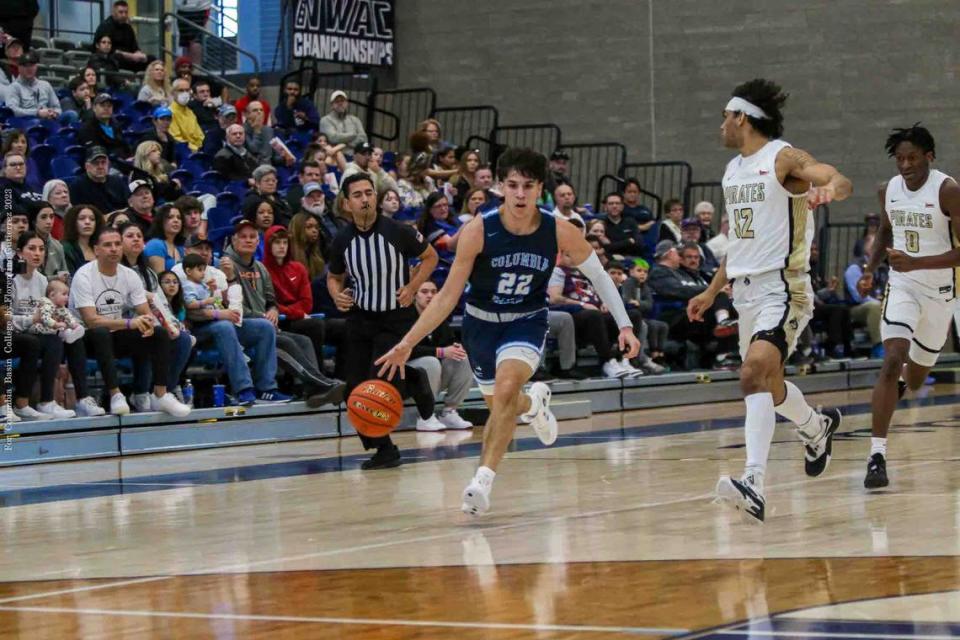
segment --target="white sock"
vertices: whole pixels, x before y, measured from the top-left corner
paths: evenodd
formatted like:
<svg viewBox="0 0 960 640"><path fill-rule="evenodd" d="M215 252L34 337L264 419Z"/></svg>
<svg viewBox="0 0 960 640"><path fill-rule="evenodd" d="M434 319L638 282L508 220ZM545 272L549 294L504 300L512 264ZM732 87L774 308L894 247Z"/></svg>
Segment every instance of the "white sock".
<svg viewBox="0 0 960 640"><path fill-rule="evenodd" d="M730 315L726 309L719 309L715 311L715 318L717 323L721 323L728 319Z"/></svg>
<svg viewBox="0 0 960 640"><path fill-rule="evenodd" d="M475 478L482 484L488 486L492 486L496 473L495 471L485 466L480 466L475 473Z"/></svg>
<svg viewBox="0 0 960 640"><path fill-rule="evenodd" d="M879 453L886 459L887 449L886 447L887 443L887 438L871 437L871 449L870 456L872 457L874 454Z"/></svg>
<svg viewBox="0 0 960 640"><path fill-rule="evenodd" d="M785 380L786 395L782 403L774 407L776 413L793 422L807 440L816 440L823 431L823 426L819 415L806 402L801 390L791 382Z"/></svg>
<svg viewBox="0 0 960 640"><path fill-rule="evenodd" d="M750 394L745 397L746 411L745 431L746 449L746 458L745 475L754 475L757 486L762 489L762 484L771 444L775 429L776 417L772 394L768 392Z"/></svg>

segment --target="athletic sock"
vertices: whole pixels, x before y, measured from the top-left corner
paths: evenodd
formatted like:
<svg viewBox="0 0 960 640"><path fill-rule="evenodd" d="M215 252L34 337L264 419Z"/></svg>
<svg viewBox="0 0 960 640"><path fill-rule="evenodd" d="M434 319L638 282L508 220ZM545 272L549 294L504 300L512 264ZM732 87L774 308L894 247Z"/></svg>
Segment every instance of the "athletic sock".
<svg viewBox="0 0 960 640"><path fill-rule="evenodd" d="M794 423L806 440L814 441L821 435L823 427L819 414L807 404L801 390L791 382L785 381L786 394L782 403L775 406L776 413Z"/></svg>
<svg viewBox="0 0 960 640"><path fill-rule="evenodd" d="M871 450L870 454L871 458L874 454L880 453L885 459L887 454L887 438L871 437Z"/></svg>
<svg viewBox="0 0 960 640"><path fill-rule="evenodd" d="M480 466L475 473L475 479L481 484L487 486L491 486L495 477L496 472L485 466Z"/></svg>
<svg viewBox="0 0 960 640"><path fill-rule="evenodd" d="M745 475L753 475L757 486L762 490L763 478L775 429L776 417L772 394L768 392L750 394L745 397L746 411L745 429L746 451L746 458Z"/></svg>
<svg viewBox="0 0 960 640"><path fill-rule="evenodd" d="M724 309L719 309L715 311L715 318L717 323L721 323L727 320L730 316L729 310Z"/></svg>

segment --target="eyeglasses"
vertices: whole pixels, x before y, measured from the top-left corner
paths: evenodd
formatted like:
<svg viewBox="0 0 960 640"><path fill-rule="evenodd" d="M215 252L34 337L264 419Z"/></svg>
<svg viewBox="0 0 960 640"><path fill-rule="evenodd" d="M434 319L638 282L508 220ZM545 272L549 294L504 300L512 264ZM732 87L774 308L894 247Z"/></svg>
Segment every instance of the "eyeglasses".
<svg viewBox="0 0 960 640"><path fill-rule="evenodd" d="M9 162L5 165L8 167L23 167L25 166L25 162L20 161L22 162Z"/></svg>

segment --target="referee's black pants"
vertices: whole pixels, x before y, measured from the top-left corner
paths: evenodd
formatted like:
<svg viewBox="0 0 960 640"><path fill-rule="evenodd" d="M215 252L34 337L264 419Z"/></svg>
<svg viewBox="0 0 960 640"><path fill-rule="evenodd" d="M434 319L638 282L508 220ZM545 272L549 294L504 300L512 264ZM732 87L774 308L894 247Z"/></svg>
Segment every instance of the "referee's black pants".
<svg viewBox="0 0 960 640"><path fill-rule="evenodd" d="M384 312L368 312L355 309L348 315L342 347L345 351L344 374L346 385L345 394L347 398L354 388L365 380L376 378L379 366L374 366L374 361L393 347L415 323L418 317L415 307L410 307ZM435 401L427 376L422 370L406 365L403 380L396 374L391 382L404 398L414 398L422 418L427 419L434 412ZM373 438L358 434L365 449L378 448L393 443L389 435L377 438Z"/></svg>

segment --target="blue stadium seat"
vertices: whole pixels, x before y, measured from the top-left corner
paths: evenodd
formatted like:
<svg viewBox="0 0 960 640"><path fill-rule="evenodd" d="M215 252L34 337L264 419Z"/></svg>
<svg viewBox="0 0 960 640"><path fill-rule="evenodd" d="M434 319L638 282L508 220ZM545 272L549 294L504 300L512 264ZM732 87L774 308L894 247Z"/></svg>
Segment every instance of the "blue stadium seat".
<svg viewBox="0 0 960 640"><path fill-rule="evenodd" d="M26 132L29 143L31 147L42 144L45 142L50 135L50 131L42 125L33 125Z"/></svg>
<svg viewBox="0 0 960 640"><path fill-rule="evenodd" d="M216 194L217 200L217 208L221 208L228 209L235 212L239 209L241 202L241 197L231 191L225 191L220 193Z"/></svg>
<svg viewBox="0 0 960 640"><path fill-rule="evenodd" d="M78 165L82 166L85 161L85 150L83 146L79 145L72 145L65 148L63 153L66 156L73 159Z"/></svg>
<svg viewBox="0 0 960 640"><path fill-rule="evenodd" d="M225 190L233 193L237 195L241 200L246 194L249 189L245 181L231 181L226 184Z"/></svg>
<svg viewBox="0 0 960 640"><path fill-rule="evenodd" d="M51 165L53 159L57 154L57 149L49 144L39 144L31 148L28 163L28 176L36 177L45 182L53 177Z"/></svg>
<svg viewBox="0 0 960 640"><path fill-rule="evenodd" d="M11 110L11 115L7 120L7 126L10 128L15 128L23 131L27 131L34 126L41 125L41 120L35 117L21 116L13 116Z"/></svg>
<svg viewBox="0 0 960 640"><path fill-rule="evenodd" d="M68 180L79 174L82 170L81 166L71 157L67 155L55 155L52 160L51 165L51 174L53 178L64 180Z"/></svg>
<svg viewBox="0 0 960 640"><path fill-rule="evenodd" d="M222 206L218 198L218 205L212 208L207 211L207 223L208 229L214 229L231 226L231 220L237 213L234 209Z"/></svg>
<svg viewBox="0 0 960 640"><path fill-rule="evenodd" d="M174 146L175 156L175 161L178 166L182 165L185 160L190 156L190 152L189 145L185 142L176 142Z"/></svg>
<svg viewBox="0 0 960 640"><path fill-rule="evenodd" d="M228 226L211 229L208 225L207 237L214 249L215 253L219 254L222 249L224 241L233 233L233 226Z"/></svg>
<svg viewBox="0 0 960 640"><path fill-rule="evenodd" d="M215 171L210 170L202 173L200 177L203 182L216 185L220 187L214 194L220 191L223 191L227 184L227 180L222 175Z"/></svg>
<svg viewBox="0 0 960 640"><path fill-rule="evenodd" d="M0 106L0 120L7 121L14 117L14 113L12 109L4 105L5 106Z"/></svg>
<svg viewBox="0 0 960 640"><path fill-rule="evenodd" d="M184 169L177 169L171 173L170 177L173 179L178 179L182 186L182 190L186 192L190 191L194 182L195 176L193 173Z"/></svg>
<svg viewBox="0 0 960 640"><path fill-rule="evenodd" d="M119 125L120 123L121 129L128 129L132 125L134 121L133 117L126 113L115 113L114 118Z"/></svg>
<svg viewBox="0 0 960 640"><path fill-rule="evenodd" d="M192 185L190 195L196 195L209 194L214 196L221 191L221 187L217 184L211 183L201 179Z"/></svg>

